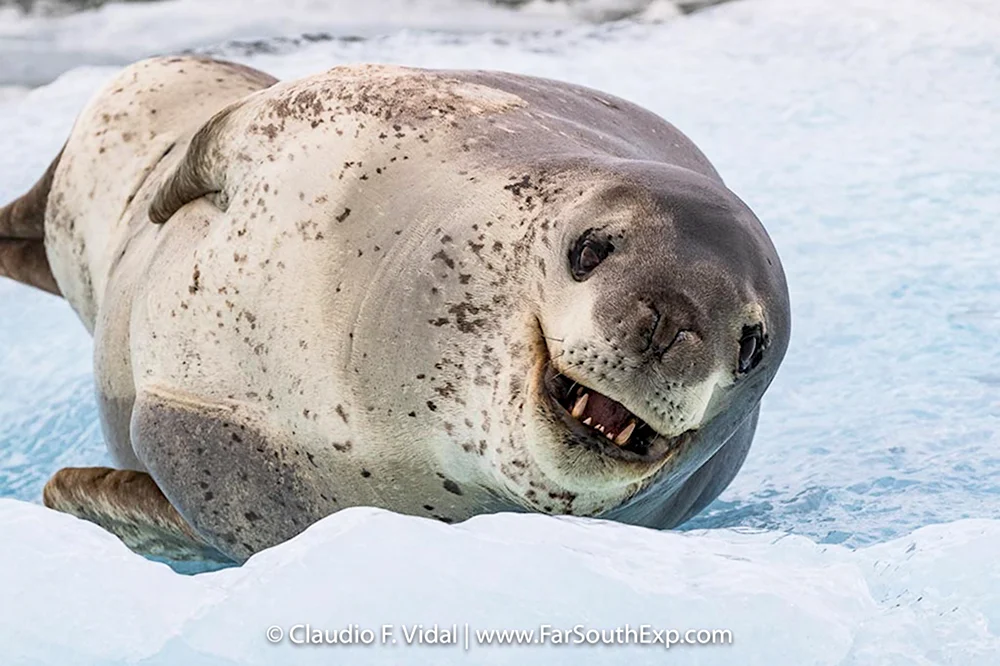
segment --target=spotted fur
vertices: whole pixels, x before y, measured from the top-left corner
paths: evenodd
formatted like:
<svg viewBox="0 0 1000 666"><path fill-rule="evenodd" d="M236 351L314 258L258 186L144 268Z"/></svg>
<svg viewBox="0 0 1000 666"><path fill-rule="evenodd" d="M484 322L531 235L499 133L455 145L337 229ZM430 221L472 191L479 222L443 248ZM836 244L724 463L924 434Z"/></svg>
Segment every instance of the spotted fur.
<svg viewBox="0 0 1000 666"><path fill-rule="evenodd" d="M288 83L236 65L199 58L159 58L129 66L83 110L54 173L45 222L45 241L57 285L95 337L95 371L105 437L119 467L146 473L194 534L193 539L237 560L292 536L323 516L347 506L374 505L448 522L499 509L604 516L641 524L672 526L700 509L731 481L752 440L759 400L781 361L788 338L788 299L779 260L758 220L723 183L704 155L671 124L628 102L579 86L497 72L436 71L384 66L347 66ZM545 389L545 376L554 371L620 402L678 445L663 459L643 461L605 455L566 423ZM591 227L608 235L616 248L585 282L574 280L567 264L568 248ZM743 378L736 375L740 330L749 325L767 329L769 346L762 366ZM167 510L139 503L131 519L139 532ZM95 496L97 520L121 512ZM90 486L83 482L72 500L82 506Z"/></svg>

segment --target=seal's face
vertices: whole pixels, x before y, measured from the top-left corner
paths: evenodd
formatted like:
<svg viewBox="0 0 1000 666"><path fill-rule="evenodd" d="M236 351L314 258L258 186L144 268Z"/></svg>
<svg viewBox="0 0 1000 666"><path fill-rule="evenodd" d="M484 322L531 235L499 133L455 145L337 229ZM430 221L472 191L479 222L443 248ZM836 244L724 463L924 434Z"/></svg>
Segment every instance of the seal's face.
<svg viewBox="0 0 1000 666"><path fill-rule="evenodd" d="M717 183L683 170L664 169L644 175L634 184L597 188L565 213L552 259L558 267L546 277L546 304L537 314L537 340L529 391L534 401L532 434L525 443L546 477L578 495L576 510L595 512L611 509L661 474L677 474L679 482L705 462L755 407L782 359L790 333L787 291L776 253L758 220L734 195Z"/></svg>

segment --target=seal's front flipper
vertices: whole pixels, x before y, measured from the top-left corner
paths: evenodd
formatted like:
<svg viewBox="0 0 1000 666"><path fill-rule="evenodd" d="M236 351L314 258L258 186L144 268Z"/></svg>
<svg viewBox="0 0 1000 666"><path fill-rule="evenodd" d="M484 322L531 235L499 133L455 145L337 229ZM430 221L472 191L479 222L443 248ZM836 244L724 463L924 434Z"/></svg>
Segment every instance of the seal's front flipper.
<svg viewBox="0 0 1000 666"><path fill-rule="evenodd" d="M227 557L206 543L193 530L169 502L149 474L130 470L119 470L103 467L88 468L65 468L57 472L47 483L43 492L44 503L47 507L70 514L97 524L117 536L131 549L139 554L181 561L200 560L229 561Z"/></svg>

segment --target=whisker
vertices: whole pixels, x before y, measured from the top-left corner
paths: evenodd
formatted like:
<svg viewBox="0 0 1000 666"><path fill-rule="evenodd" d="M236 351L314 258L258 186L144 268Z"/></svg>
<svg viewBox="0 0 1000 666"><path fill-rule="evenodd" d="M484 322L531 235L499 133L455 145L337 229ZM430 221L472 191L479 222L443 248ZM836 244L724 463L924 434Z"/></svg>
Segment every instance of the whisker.
<svg viewBox="0 0 1000 666"><path fill-rule="evenodd" d="M546 359L545 363L542 370L547 370L553 366L553 361L561 357L565 352L561 352L553 357ZM563 376L563 374L556 369L557 376Z"/></svg>
<svg viewBox="0 0 1000 666"><path fill-rule="evenodd" d="M578 386L578 382L567 376L554 367L553 361L564 355L565 351L563 351L546 360L543 368L543 372L552 369L555 374L554 378L558 378L562 377L572 381L572 383L566 395L572 395L573 390Z"/></svg>

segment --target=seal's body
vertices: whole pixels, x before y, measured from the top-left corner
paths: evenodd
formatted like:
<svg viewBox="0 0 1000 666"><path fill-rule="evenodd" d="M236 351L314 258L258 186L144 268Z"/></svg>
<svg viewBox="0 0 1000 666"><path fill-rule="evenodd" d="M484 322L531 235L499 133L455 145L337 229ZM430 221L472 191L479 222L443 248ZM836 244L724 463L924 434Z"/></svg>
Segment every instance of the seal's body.
<svg viewBox="0 0 1000 666"><path fill-rule="evenodd" d="M752 440L760 399L783 357L789 334L788 296L780 263L759 221L725 186L703 154L670 124L631 104L580 86L502 73L438 71L354 65L284 84L239 65L195 57L144 60L123 71L85 109L47 180L0 214L0 227L35 230L10 238L36 247L29 266L8 253L6 274L63 294L95 336L95 371L104 436L121 470L62 470L46 486L46 504L105 524L138 550L175 557L218 555L241 560L345 506L371 505L452 522L483 512L515 510L608 517L650 526L673 526L703 508L733 479ZM25 213L43 197L47 271L37 260L40 220Z"/></svg>

